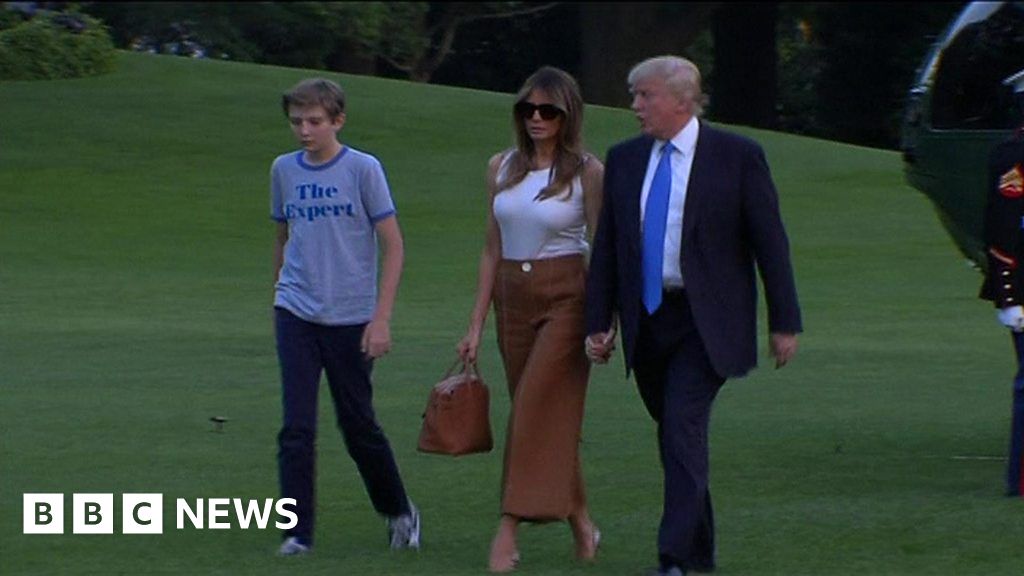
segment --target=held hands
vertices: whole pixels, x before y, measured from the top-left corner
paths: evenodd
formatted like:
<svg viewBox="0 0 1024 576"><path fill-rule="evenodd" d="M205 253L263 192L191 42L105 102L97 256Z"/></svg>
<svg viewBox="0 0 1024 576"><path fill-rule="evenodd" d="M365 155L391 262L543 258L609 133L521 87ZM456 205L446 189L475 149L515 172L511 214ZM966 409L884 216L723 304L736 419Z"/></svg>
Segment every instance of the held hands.
<svg viewBox="0 0 1024 576"><path fill-rule="evenodd" d="M587 357L595 364L604 364L608 362L615 347L614 343L616 332L614 326L607 331L588 335L585 341L585 348Z"/></svg>
<svg viewBox="0 0 1024 576"><path fill-rule="evenodd" d="M361 342L361 352L370 359L375 359L384 355L390 351L391 347L391 340L389 323L385 320L375 320L368 323L364 330Z"/></svg>
<svg viewBox="0 0 1024 576"><path fill-rule="evenodd" d="M1024 331L1024 307L1020 306L1013 306L998 310L997 315L999 322L1010 329L1015 332L1020 332Z"/></svg>
<svg viewBox="0 0 1024 576"><path fill-rule="evenodd" d="M786 365L791 358L795 355L798 347L796 334L780 333L770 333L770 355L776 359L776 369Z"/></svg>

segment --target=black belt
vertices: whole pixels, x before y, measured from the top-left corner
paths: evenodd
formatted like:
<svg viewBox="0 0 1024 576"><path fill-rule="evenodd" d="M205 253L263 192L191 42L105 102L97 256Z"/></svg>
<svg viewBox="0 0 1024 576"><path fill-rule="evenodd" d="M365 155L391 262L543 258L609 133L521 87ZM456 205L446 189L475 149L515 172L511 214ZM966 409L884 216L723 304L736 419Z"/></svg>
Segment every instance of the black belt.
<svg viewBox="0 0 1024 576"><path fill-rule="evenodd" d="M687 293L685 287L664 287L662 293L663 291L663 300L679 300L677 299L685 298Z"/></svg>

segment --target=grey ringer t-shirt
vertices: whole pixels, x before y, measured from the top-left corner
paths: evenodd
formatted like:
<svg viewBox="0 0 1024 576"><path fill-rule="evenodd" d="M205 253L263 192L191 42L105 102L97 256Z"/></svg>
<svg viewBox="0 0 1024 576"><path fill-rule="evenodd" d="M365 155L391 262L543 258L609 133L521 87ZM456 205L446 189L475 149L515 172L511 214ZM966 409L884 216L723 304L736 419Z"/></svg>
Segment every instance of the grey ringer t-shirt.
<svg viewBox="0 0 1024 576"><path fill-rule="evenodd" d="M274 305L282 307L306 321L327 325L351 325L369 322L376 304L377 262L374 224L396 213L382 165L375 157L346 146L335 158L321 165L308 165L302 151L281 155L273 162L271 170L271 218L279 222L287 222L289 235L284 250L284 262L276 284Z"/></svg>

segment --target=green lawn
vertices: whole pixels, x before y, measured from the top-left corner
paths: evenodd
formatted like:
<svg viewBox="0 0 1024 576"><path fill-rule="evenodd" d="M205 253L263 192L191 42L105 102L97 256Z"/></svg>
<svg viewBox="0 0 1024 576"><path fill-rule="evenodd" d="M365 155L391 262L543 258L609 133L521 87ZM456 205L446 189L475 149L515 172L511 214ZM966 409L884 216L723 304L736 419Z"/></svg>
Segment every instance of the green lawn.
<svg viewBox="0 0 1024 576"><path fill-rule="evenodd" d="M508 95L342 75L350 102L343 140L379 156L388 171L406 238L407 266L393 325L394 351L376 368L376 407L424 520L424 550L393 555L340 439L322 406L317 551L311 558L276 559L277 530L174 530L174 498L276 497L275 437L280 421L279 384L272 335L268 170L272 158L295 147L279 107L279 93L311 71L123 53L116 74L88 80L0 83L0 552L0 574L482 574L496 516L502 435L494 453L456 459L418 454L414 445L429 387L449 365L471 305L486 205L482 181L487 157L511 143ZM980 276L965 266L924 198L904 184L898 154L741 128L764 145L774 172L792 244L806 330L795 363L779 372L766 367L722 390L712 425L712 481L719 532L720 574L1019 574L1024 564L1024 503L1001 497L1010 408L1011 346L988 305L975 298ZM652 425L617 360L594 373L585 422L584 465L593 514L605 536L598 563L584 567L572 560L570 531L561 525L530 526L522 532L522 574L641 574L652 565L662 491ZM73 493L160 492L166 497L164 536L72 535L50 536L21 534L22 493ZM637 129L628 111L592 107L587 116L587 144L599 154ZM502 431L509 408L491 327L481 357L481 370L492 386L494 429ZM229 417L223 433L214 433L210 416Z"/></svg>

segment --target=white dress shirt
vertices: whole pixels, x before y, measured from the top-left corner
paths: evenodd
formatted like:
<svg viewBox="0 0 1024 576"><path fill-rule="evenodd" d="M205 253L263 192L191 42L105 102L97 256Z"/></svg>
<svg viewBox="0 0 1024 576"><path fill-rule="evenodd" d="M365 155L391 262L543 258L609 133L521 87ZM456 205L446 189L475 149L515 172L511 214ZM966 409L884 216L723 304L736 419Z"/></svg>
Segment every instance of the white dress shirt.
<svg viewBox="0 0 1024 576"><path fill-rule="evenodd" d="M675 148L670 159L671 167L671 184L665 236L663 266L663 287L668 288L682 288L684 284L680 264L680 255L684 209L687 190L699 129L699 122L694 116L671 140ZM659 162L664 140L656 140L652 147L640 197L640 228L642 233L647 199L656 168Z"/></svg>

